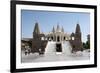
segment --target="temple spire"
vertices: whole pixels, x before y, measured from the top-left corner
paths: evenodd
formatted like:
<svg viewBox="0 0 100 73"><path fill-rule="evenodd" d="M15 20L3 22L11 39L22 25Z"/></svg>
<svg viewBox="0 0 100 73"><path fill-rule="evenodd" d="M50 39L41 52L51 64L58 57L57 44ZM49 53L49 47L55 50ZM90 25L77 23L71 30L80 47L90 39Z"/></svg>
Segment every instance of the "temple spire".
<svg viewBox="0 0 100 73"><path fill-rule="evenodd" d="M80 25L78 23L76 26L75 37L76 40L80 40L81 42L81 34Z"/></svg>
<svg viewBox="0 0 100 73"><path fill-rule="evenodd" d="M62 32L64 32L63 26L62 28Z"/></svg>
<svg viewBox="0 0 100 73"><path fill-rule="evenodd" d="M58 31L60 28L58 23L57 28Z"/></svg>
<svg viewBox="0 0 100 73"><path fill-rule="evenodd" d="M79 23L77 23L76 30L75 34L76 33L80 33L81 32Z"/></svg>
<svg viewBox="0 0 100 73"><path fill-rule="evenodd" d="M52 31L54 34L55 30L54 25Z"/></svg>
<svg viewBox="0 0 100 73"><path fill-rule="evenodd" d="M57 25L56 31L60 31L59 22Z"/></svg>
<svg viewBox="0 0 100 73"><path fill-rule="evenodd" d="M34 32L36 34L40 34L40 30L39 27L38 22L35 23Z"/></svg>

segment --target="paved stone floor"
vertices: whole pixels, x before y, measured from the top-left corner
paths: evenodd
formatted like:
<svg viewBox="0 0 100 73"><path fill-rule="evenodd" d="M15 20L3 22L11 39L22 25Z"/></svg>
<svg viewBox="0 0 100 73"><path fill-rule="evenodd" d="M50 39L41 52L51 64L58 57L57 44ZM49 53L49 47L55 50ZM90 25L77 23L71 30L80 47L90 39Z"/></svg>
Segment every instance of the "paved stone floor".
<svg viewBox="0 0 100 73"><path fill-rule="evenodd" d="M83 52L79 52L81 51L74 53L73 53L69 55L63 54L65 53L61 54L52 53L41 55L37 54L39 53L33 53L35 54L30 53L29 55L25 55L23 50L21 56L22 60L21 58L22 61L20 62L24 63L37 62L46 62L59 61L64 61L77 60L89 60L90 58L90 52L89 52L85 50Z"/></svg>

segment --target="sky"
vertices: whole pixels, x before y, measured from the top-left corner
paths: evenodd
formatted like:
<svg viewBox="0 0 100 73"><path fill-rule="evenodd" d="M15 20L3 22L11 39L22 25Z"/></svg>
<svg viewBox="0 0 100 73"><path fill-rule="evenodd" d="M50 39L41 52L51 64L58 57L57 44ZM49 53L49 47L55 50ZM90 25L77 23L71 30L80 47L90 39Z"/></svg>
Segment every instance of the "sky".
<svg viewBox="0 0 100 73"><path fill-rule="evenodd" d="M61 27L62 29L62 27L64 28L64 32L69 33L75 32L77 23L79 23L82 34L82 40L84 43L87 39L87 36L90 32L90 15L89 13L71 12L62 12L58 11L60 12L52 11L47 11L31 10L21 10L21 26L22 30L21 35L22 33L22 38L32 38L32 34L34 29L35 23L38 22L39 26L41 32L46 33L51 32L53 28L54 25L55 29L59 23L60 28Z"/></svg>

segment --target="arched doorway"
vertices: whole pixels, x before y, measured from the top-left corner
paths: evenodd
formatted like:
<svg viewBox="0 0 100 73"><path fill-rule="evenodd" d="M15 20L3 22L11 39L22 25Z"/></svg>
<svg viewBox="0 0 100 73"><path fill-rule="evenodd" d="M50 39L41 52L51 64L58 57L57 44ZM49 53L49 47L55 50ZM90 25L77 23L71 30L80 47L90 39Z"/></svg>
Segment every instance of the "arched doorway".
<svg viewBox="0 0 100 73"><path fill-rule="evenodd" d="M51 40L53 40L53 37L51 37Z"/></svg>
<svg viewBox="0 0 100 73"><path fill-rule="evenodd" d="M58 35L57 37L57 42L61 41L60 40L60 37Z"/></svg>

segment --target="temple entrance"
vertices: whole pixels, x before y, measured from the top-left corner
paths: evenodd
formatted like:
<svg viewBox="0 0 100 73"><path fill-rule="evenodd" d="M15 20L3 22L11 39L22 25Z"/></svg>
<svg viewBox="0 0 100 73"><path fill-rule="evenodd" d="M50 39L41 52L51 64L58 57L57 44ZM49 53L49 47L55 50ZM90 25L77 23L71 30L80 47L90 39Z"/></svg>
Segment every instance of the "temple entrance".
<svg viewBox="0 0 100 73"><path fill-rule="evenodd" d="M62 52L62 50L61 43L57 43L56 46L56 52Z"/></svg>
<svg viewBox="0 0 100 73"><path fill-rule="evenodd" d="M57 40L58 43L60 41L60 37L58 35Z"/></svg>

